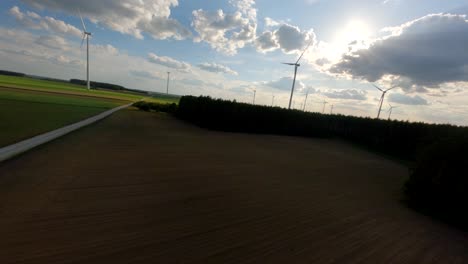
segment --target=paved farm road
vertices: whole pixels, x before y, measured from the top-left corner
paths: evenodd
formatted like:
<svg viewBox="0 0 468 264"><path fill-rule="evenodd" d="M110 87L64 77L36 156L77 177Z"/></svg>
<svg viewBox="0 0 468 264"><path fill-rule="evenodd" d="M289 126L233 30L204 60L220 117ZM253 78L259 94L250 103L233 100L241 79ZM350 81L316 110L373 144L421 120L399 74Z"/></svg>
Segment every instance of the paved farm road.
<svg viewBox="0 0 468 264"><path fill-rule="evenodd" d="M450 228L411 211L400 203L400 188L407 175L407 168L383 158L339 142L301 138L224 133L202 130L164 115L124 110L99 123L76 132L0 165L0 263L309 263L468 263L468 234Z"/></svg>

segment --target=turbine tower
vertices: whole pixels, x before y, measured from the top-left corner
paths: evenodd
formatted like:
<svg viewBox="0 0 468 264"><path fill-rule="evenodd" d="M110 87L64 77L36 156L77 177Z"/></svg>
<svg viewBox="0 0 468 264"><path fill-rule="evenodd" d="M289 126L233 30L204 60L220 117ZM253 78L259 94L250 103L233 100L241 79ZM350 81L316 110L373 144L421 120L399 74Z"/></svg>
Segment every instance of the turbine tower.
<svg viewBox="0 0 468 264"><path fill-rule="evenodd" d="M92 35L91 32L88 32L85 26L80 10L78 10L82 24L83 30L83 36L80 48L83 44L85 39L86 39L87 49L87 70L86 74L87 80L87 87L88 91L90 88L89 69L89 37Z"/></svg>
<svg viewBox="0 0 468 264"><path fill-rule="evenodd" d="M294 75L291 92L288 109L291 109L291 105L294 92L296 78L297 72L298 67L300 66L299 62L313 41L313 39L312 39L302 53L298 59L295 63L281 63L287 65L294 66Z"/></svg>
<svg viewBox="0 0 468 264"><path fill-rule="evenodd" d="M167 84L166 91L167 89L166 93L169 94L169 84L170 76L170 72L167 72L168 77L167 78Z"/></svg>
<svg viewBox="0 0 468 264"><path fill-rule="evenodd" d="M256 93L256 89L253 89L254 94L253 95L253 105L255 105Z"/></svg>
<svg viewBox="0 0 468 264"><path fill-rule="evenodd" d="M397 87L395 87L395 86L388 89L384 90L374 84L372 84L375 88L382 92L382 93L379 104L379 108L378 112L377 119L379 119L383 103L384 99L385 96L387 92Z"/></svg>
<svg viewBox="0 0 468 264"><path fill-rule="evenodd" d="M395 106L393 106L390 104L388 105L390 106L389 111L388 120L390 120L392 112L392 110L395 108L399 108Z"/></svg>
<svg viewBox="0 0 468 264"><path fill-rule="evenodd" d="M271 106L274 106L274 103L275 95L272 95L272 101Z"/></svg>
<svg viewBox="0 0 468 264"><path fill-rule="evenodd" d="M330 114L333 114L334 105L332 103L331 107Z"/></svg>
<svg viewBox="0 0 468 264"><path fill-rule="evenodd" d="M303 111L305 111L307 102L308 96L310 89L310 87L307 91L303 105Z"/></svg>

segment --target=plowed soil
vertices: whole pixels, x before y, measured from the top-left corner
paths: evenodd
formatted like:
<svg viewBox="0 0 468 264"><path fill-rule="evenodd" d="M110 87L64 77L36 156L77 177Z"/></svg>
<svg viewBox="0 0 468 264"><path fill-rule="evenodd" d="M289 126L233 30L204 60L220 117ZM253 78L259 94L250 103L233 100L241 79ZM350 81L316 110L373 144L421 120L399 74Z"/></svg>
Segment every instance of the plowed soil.
<svg viewBox="0 0 468 264"><path fill-rule="evenodd" d="M126 110L117 113L99 123L64 137L0 165L0 263L309 263L468 263L468 235L406 208L401 201L401 187L409 172L404 166L379 156L340 142L290 137L223 133L203 130L165 115Z"/></svg>

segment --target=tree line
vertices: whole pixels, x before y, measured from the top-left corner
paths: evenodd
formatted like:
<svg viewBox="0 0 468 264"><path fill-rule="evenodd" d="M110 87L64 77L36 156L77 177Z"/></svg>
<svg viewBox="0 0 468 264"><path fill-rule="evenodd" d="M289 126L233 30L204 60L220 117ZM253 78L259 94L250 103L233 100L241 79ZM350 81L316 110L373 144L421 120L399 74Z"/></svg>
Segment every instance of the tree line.
<svg viewBox="0 0 468 264"><path fill-rule="evenodd" d="M276 134L295 136L330 138L341 138L405 160L415 160L419 152L427 146L441 139L454 137L468 134L468 128L449 125L440 125L415 122L375 119L371 118L348 116L337 114L325 114L305 112L298 110L290 110L278 107L262 106L210 98L206 97L183 96L180 100L177 113L178 117L204 127L217 130L237 132Z"/></svg>
<svg viewBox="0 0 468 264"><path fill-rule="evenodd" d="M25 77L27 75L23 73L9 71L1 70L0 71L0 75L13 76L21 77Z"/></svg>

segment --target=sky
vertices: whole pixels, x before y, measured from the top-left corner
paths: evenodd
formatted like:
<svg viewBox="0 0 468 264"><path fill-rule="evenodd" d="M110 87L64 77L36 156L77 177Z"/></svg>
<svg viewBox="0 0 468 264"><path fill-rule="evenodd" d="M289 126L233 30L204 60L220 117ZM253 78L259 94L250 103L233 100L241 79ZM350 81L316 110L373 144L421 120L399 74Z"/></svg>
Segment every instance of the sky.
<svg viewBox="0 0 468 264"><path fill-rule="evenodd" d="M401 120L468 125L468 0L359 0L353 1L333 0L121 0L1 0L0 5L0 69L62 79L86 79L86 43L82 44L81 12L87 30L93 34L90 40L90 80L119 84L130 88L158 92L166 92L167 72L170 72L170 93L182 95L207 95L218 98L252 103L254 94L256 104L287 107L291 90L294 67L282 63L294 63L305 49L298 71L293 107L310 111L376 117L381 94L374 85L384 90L392 88L385 97L381 117L387 118L392 105L392 118Z"/></svg>

